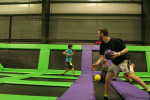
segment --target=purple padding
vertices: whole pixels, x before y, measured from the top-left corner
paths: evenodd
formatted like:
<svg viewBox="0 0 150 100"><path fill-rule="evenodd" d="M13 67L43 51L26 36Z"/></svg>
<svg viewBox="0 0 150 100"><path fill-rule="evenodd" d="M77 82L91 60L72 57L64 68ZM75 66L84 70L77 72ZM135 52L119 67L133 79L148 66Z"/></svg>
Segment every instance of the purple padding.
<svg viewBox="0 0 150 100"><path fill-rule="evenodd" d="M92 47L92 51L93 50L99 51L100 49L100 45L93 45Z"/></svg>
<svg viewBox="0 0 150 100"><path fill-rule="evenodd" d="M82 48L82 55L81 70L82 72L80 76L71 86L61 97L56 100L95 100L95 95L94 97L95 92L94 91L94 87L92 75L92 70L90 68L92 64L92 45L83 45Z"/></svg>
<svg viewBox="0 0 150 100"><path fill-rule="evenodd" d="M87 83L85 84L89 83L93 83L92 76L91 74L83 74L74 82L77 83L85 83L83 84ZM72 86L76 85L77 84L73 84Z"/></svg>
<svg viewBox="0 0 150 100"><path fill-rule="evenodd" d="M82 45L82 51L92 51L92 45Z"/></svg>
<svg viewBox="0 0 150 100"><path fill-rule="evenodd" d="M81 99L88 99L93 100L93 93L94 95L92 83L87 83L89 84L83 83L75 83L60 97L63 98L70 98L70 100L73 100L71 99L76 98L76 100Z"/></svg>
<svg viewBox="0 0 150 100"><path fill-rule="evenodd" d="M92 71L92 75L96 76L94 75L100 75L100 72L102 71Z"/></svg>
<svg viewBox="0 0 150 100"><path fill-rule="evenodd" d="M81 74L81 75L71 86L61 97L56 100L75 100L73 99L78 100L95 100L94 93L95 95L94 91L93 87L94 89L94 87L92 79L92 74Z"/></svg>
<svg viewBox="0 0 150 100"><path fill-rule="evenodd" d="M93 99L82 99L70 98L59 98L56 100L95 100Z"/></svg>
<svg viewBox="0 0 150 100"><path fill-rule="evenodd" d="M111 83L115 89L119 92L120 96L121 94L122 96L125 100L149 100L149 96L147 92L144 91L133 85L123 81L122 80L118 78L118 81L112 81Z"/></svg>
<svg viewBox="0 0 150 100"><path fill-rule="evenodd" d="M82 71L81 74L92 74L92 71Z"/></svg>
<svg viewBox="0 0 150 100"><path fill-rule="evenodd" d="M81 71L92 71L90 68L92 64L92 51L82 51L82 58L81 67Z"/></svg>

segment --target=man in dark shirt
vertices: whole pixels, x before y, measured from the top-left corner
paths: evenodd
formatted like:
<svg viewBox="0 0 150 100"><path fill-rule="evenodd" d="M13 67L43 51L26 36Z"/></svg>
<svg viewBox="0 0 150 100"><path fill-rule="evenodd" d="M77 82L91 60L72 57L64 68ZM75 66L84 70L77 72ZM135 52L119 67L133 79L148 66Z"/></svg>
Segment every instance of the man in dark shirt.
<svg viewBox="0 0 150 100"><path fill-rule="evenodd" d="M150 96L150 90L147 86L139 77L135 76L133 68L130 61L130 57L128 52L128 48L127 50L126 46L121 39L116 38L112 38L108 37L108 30L105 28L100 28L98 31L98 38L99 36L100 40L104 40L103 41L100 46L100 55L101 55L97 62L94 64L92 64L92 68L96 68L97 64L98 65L105 59L104 54L105 50L110 49L115 52L113 53L115 54L111 54L112 56L111 58L112 64L109 69L107 75L105 82L105 93L103 98L101 99L104 100L108 100L108 94L110 86L110 82L111 82L114 76L116 76L116 75L121 69L125 74L126 72L128 76L133 80L134 80L146 90L149 94Z"/></svg>

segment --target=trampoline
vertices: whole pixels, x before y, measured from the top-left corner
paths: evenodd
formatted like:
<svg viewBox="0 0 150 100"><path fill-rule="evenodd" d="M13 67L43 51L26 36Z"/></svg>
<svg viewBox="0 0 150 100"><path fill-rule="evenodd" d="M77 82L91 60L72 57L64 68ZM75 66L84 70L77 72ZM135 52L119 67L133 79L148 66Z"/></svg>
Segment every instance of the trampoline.
<svg viewBox="0 0 150 100"><path fill-rule="evenodd" d="M37 59L36 57L36 63L38 60L38 62L37 66L34 66L30 69L22 68L18 68L18 66L11 68L2 66L6 64L1 64L0 67L0 95L2 99L9 100L15 98L15 100L21 100L19 99L26 100L26 99L31 100L35 99L38 100L98 100L98 99L103 97L104 91L104 84L101 84L93 83L93 75L97 74L97 72L92 72L90 68L89 68L92 63L92 57L93 51L97 51L100 49L98 45L74 45L72 49L78 51L77 57L78 55L81 61L81 62L77 64L79 70L75 70L77 77L73 77L72 75L72 71L67 72L64 77L60 74L66 70L59 69L59 64L57 64L57 67L53 66L56 62L53 62L51 57L51 53L53 53L57 50L62 52L68 48L67 45L42 44L5 44L1 43L0 46L1 49L30 50L40 50L35 53L35 57L36 56L40 57ZM148 94L140 88L139 87L136 83L133 83L134 85L125 82L123 78L119 79L119 81L112 81L111 84L112 86L110 90L110 94L109 96L110 100L116 99L123 100L148 100ZM146 55L147 65L148 66L150 66L150 63L148 62L150 59L149 47L139 46L127 46L128 50L131 51L145 52ZM150 69L147 67L147 72L138 72L134 74L136 74L149 84L149 76L148 71L149 73ZM78 52L82 50L82 53ZM78 57L74 58L78 60ZM28 67L30 66L26 65L24 65ZM39 51L39 55L37 55L38 53ZM52 55L55 56L55 54ZM56 59L58 59L57 56ZM62 68L65 69L65 67ZM137 92L132 92L135 91Z"/></svg>
<svg viewBox="0 0 150 100"><path fill-rule="evenodd" d="M5 76L0 75L0 80L2 81L0 87L1 90L0 91L1 96L3 96L3 97L7 95L6 100L10 99L12 97L18 97L18 95L20 99L26 98L36 98L41 97L38 99L43 99L48 100L46 98L53 100L55 100L60 97L68 90L72 83L73 84L78 78L79 77L74 77L68 73L68 75L66 76L64 76L54 73L58 70L49 71L56 74L55 75L53 74L46 74L46 73L44 70L43 72L41 71L33 73L19 74L16 72L14 72L9 69L9 72L3 71L5 72L1 71ZM6 77L10 76L9 77L9 78ZM18 74L13 74L16 73ZM78 76L80 75L79 73ZM2 78L4 79L1 79Z"/></svg>

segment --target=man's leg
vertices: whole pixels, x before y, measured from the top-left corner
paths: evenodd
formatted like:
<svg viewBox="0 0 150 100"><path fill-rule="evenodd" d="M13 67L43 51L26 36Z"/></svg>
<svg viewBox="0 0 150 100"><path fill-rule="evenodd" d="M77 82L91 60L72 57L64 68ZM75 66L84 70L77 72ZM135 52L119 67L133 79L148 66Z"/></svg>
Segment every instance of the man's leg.
<svg viewBox="0 0 150 100"><path fill-rule="evenodd" d="M108 72L107 75L105 83L105 95L108 95L110 87L110 83L112 80L114 76L115 75L111 72Z"/></svg>
<svg viewBox="0 0 150 100"><path fill-rule="evenodd" d="M135 76L134 72L129 72L127 73L130 78L135 81L140 85L146 90L148 91L149 89L145 83L144 83L142 79L136 76Z"/></svg>
<svg viewBox="0 0 150 100"><path fill-rule="evenodd" d="M101 99L104 100L108 100L108 95L110 87L110 84L114 76L115 75L119 72L120 68L113 64L112 64L108 71L105 82L105 93L103 98Z"/></svg>
<svg viewBox="0 0 150 100"><path fill-rule="evenodd" d="M129 77L125 74L122 76L128 81L131 83L132 83L132 82Z"/></svg>
<svg viewBox="0 0 150 100"><path fill-rule="evenodd" d="M150 94L150 90L147 86L139 77L135 76L134 72L133 67L130 62L129 60L125 60L120 64L119 65L121 69L125 74L126 72L129 77L130 78L135 81L140 85Z"/></svg>

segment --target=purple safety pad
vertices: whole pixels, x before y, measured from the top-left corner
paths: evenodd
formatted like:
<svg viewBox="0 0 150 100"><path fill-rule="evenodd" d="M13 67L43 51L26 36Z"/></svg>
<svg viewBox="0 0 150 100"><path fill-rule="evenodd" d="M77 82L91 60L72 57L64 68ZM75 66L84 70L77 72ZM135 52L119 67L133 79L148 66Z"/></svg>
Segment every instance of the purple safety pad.
<svg viewBox="0 0 150 100"><path fill-rule="evenodd" d="M82 51L92 51L92 45L82 45Z"/></svg>
<svg viewBox="0 0 150 100"><path fill-rule="evenodd" d="M92 71L82 71L81 74L92 74Z"/></svg>
<svg viewBox="0 0 150 100"><path fill-rule="evenodd" d="M124 80L122 80L118 78L117 81L112 81L111 83L114 88L118 91L121 96L122 94L122 97L126 100L149 100L149 94L146 92L133 85L123 81Z"/></svg>
<svg viewBox="0 0 150 100"><path fill-rule="evenodd" d="M92 64L92 45L82 45L82 55L81 70L82 71L80 76L71 86L60 98L57 98L57 100L95 100L95 94L93 81L92 74L92 70L90 68Z"/></svg>
<svg viewBox="0 0 150 100"><path fill-rule="evenodd" d="M81 76L76 80L78 81L75 81L67 91L59 98L56 100L67 100L71 99L69 100L74 100L76 97L76 100L95 100L95 98L93 94L95 94L94 92L94 88L92 76L91 74L81 74Z"/></svg>
<svg viewBox="0 0 150 100"><path fill-rule="evenodd" d="M92 47L92 51L93 50L99 51L100 49L100 45L93 45Z"/></svg>
<svg viewBox="0 0 150 100"><path fill-rule="evenodd" d="M57 98L57 100L95 100L93 99L84 99L80 98L82 99L70 98Z"/></svg>
<svg viewBox="0 0 150 100"><path fill-rule="evenodd" d="M81 67L81 71L92 71L90 68L92 64L92 51L82 51L82 58Z"/></svg>
<svg viewBox="0 0 150 100"><path fill-rule="evenodd" d="M102 71L92 71L92 75L96 76L94 75L100 75L100 72Z"/></svg>

